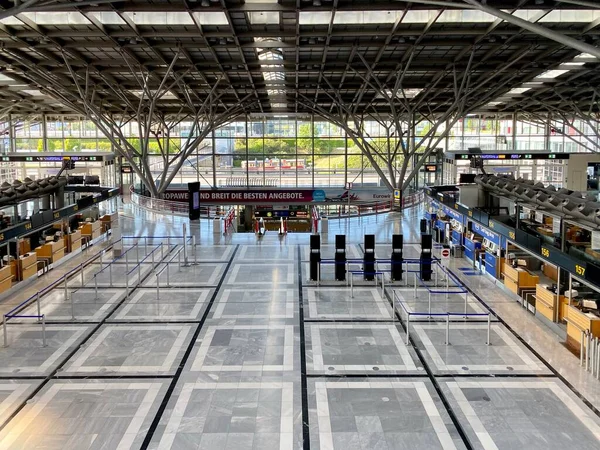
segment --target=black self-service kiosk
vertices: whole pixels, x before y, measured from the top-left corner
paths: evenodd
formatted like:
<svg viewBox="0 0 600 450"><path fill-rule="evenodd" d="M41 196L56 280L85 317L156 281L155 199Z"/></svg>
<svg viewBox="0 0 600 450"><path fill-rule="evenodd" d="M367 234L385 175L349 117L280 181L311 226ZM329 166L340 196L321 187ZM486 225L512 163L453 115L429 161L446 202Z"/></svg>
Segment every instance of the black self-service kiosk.
<svg viewBox="0 0 600 450"><path fill-rule="evenodd" d="M319 266L321 259L321 253L320 248L321 244L320 235L311 235L310 238L310 269L309 269L311 281L318 281L319 275Z"/></svg>
<svg viewBox="0 0 600 450"><path fill-rule="evenodd" d="M391 277L392 281L401 281L403 271L402 267L403 261L403 235L396 234L392 236L392 242L391 265Z"/></svg>
<svg viewBox="0 0 600 450"><path fill-rule="evenodd" d="M364 252L363 267L364 279L368 281L374 280L375 276L375 235L364 235Z"/></svg>
<svg viewBox="0 0 600 450"><path fill-rule="evenodd" d="M338 281L345 281L346 277L346 261L347 263L346 254L346 235L336 235L335 246L335 279Z"/></svg>
<svg viewBox="0 0 600 450"><path fill-rule="evenodd" d="M427 281L431 280L432 270L432 265L431 261L432 257L432 235L428 234L422 234L421 239L421 247L422 249L420 257L420 276L423 281Z"/></svg>

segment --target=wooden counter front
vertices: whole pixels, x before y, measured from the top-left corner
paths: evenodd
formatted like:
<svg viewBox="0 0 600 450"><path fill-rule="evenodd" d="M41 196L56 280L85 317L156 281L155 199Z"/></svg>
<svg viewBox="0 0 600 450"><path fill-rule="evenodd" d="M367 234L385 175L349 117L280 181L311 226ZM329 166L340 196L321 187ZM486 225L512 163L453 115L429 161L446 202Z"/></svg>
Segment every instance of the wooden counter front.
<svg viewBox="0 0 600 450"><path fill-rule="evenodd" d="M80 248L81 244L82 235L81 230L78 229L70 234L64 236L64 240L67 253L70 253Z"/></svg>
<svg viewBox="0 0 600 450"><path fill-rule="evenodd" d="M516 294L520 296L520 289L527 288L534 289L539 282L539 276L531 274L528 270L520 267L515 268L511 265L506 263L503 265L504 269L504 281L507 288Z"/></svg>
<svg viewBox="0 0 600 450"><path fill-rule="evenodd" d="M568 306L567 325L567 344L577 349L580 349L581 331L589 331L595 337L600 337L600 318L590 313L584 313L574 306Z"/></svg>
<svg viewBox="0 0 600 450"><path fill-rule="evenodd" d="M31 253L28 255L19 257L19 262L18 260L19 268L19 280L25 280L32 277L37 276L37 256L35 253Z"/></svg>
<svg viewBox="0 0 600 450"><path fill-rule="evenodd" d="M81 235L89 237L90 240L98 238L102 233L101 227L103 222L99 221L94 222L86 222L82 225L81 230Z"/></svg>
<svg viewBox="0 0 600 450"><path fill-rule="evenodd" d="M12 287L12 275L11 266L9 265L5 265L4 267L0 268L0 292L4 292Z"/></svg>
<svg viewBox="0 0 600 450"><path fill-rule="evenodd" d="M60 239L59 241L55 242L49 242L41 246L36 248L35 251L38 257L50 259L51 262L55 262L64 257L65 251L64 244L64 240Z"/></svg>
<svg viewBox="0 0 600 450"><path fill-rule="evenodd" d="M559 301L557 306L556 294L549 290L544 285L538 284L536 286L536 312L538 312L549 320L554 321L555 319L555 312L558 308L558 321L562 320L566 312L563 305L568 304L567 300L563 295L559 296Z"/></svg>

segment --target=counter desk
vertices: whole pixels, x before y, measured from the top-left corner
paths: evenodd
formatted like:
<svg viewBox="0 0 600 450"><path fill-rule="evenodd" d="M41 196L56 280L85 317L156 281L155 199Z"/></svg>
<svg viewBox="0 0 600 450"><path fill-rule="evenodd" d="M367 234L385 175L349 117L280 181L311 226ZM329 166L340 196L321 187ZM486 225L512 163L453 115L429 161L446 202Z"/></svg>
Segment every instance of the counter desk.
<svg viewBox="0 0 600 450"><path fill-rule="evenodd" d="M590 312L585 313L575 306L569 305L567 308L567 315L566 319L567 323L567 345L577 350L580 349L582 331L591 333L595 337L600 337L600 316Z"/></svg>
<svg viewBox="0 0 600 450"><path fill-rule="evenodd" d="M536 289L536 286L539 282L539 276L533 274L525 268L521 267L514 267L510 264L504 262L504 283L510 291L520 296L522 289Z"/></svg>

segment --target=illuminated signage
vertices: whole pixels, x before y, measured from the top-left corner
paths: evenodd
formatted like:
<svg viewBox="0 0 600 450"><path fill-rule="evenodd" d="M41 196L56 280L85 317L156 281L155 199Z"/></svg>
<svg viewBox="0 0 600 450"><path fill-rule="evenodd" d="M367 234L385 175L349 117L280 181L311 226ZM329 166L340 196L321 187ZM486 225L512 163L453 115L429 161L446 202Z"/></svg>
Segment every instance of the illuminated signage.
<svg viewBox="0 0 600 450"><path fill-rule="evenodd" d="M435 164L427 164L424 166L424 170L425 172L434 173L437 171L437 165Z"/></svg>
<svg viewBox="0 0 600 450"><path fill-rule="evenodd" d="M516 154L506 153L497 153L493 154L455 154L455 159L465 160L469 160L474 157L478 157L484 160L518 160L520 159L537 160L556 159L563 160L569 159L569 154L565 153L555 153L551 154L547 153L538 153L528 154L520 153Z"/></svg>

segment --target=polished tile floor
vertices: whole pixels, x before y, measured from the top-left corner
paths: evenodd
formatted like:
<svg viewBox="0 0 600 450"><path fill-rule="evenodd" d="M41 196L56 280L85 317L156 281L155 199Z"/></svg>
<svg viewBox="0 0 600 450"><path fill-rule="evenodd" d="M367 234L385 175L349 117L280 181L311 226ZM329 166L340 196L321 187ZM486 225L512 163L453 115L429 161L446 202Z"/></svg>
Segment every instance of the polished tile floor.
<svg viewBox="0 0 600 450"><path fill-rule="evenodd" d="M67 287L68 298L61 284L40 299L40 311L46 315L45 348L41 324L29 319L15 319L7 326L8 347L0 349L0 449L311 449L315 450L474 449L600 449L600 383L578 367L578 359L563 348L552 332L522 309L487 277L463 274L466 260L452 261L452 269L470 289L470 293L429 294L424 287L413 287L413 278L392 285L388 277L385 288L355 277L354 289L333 280L333 267L324 267L321 286L308 280L308 235L266 236L258 242L253 234L226 236L214 234L208 223L192 228L198 246L186 248L187 262L179 263L180 242L156 239L107 270L109 258L84 270L83 288L79 275ZM389 258L391 233L405 233L405 258L417 257L418 212L330 222L330 233L324 241L323 258L333 257L335 233L348 233L348 257L361 258L363 233L377 234L377 258ZM127 207L121 218L124 235L181 235L181 219L152 215ZM138 269L137 261L162 244L154 262L148 257ZM438 291L447 285L442 272L437 275ZM35 314L38 306L34 302L22 314ZM490 318L488 334L488 307L499 314ZM438 314L455 313L451 322Z"/></svg>

